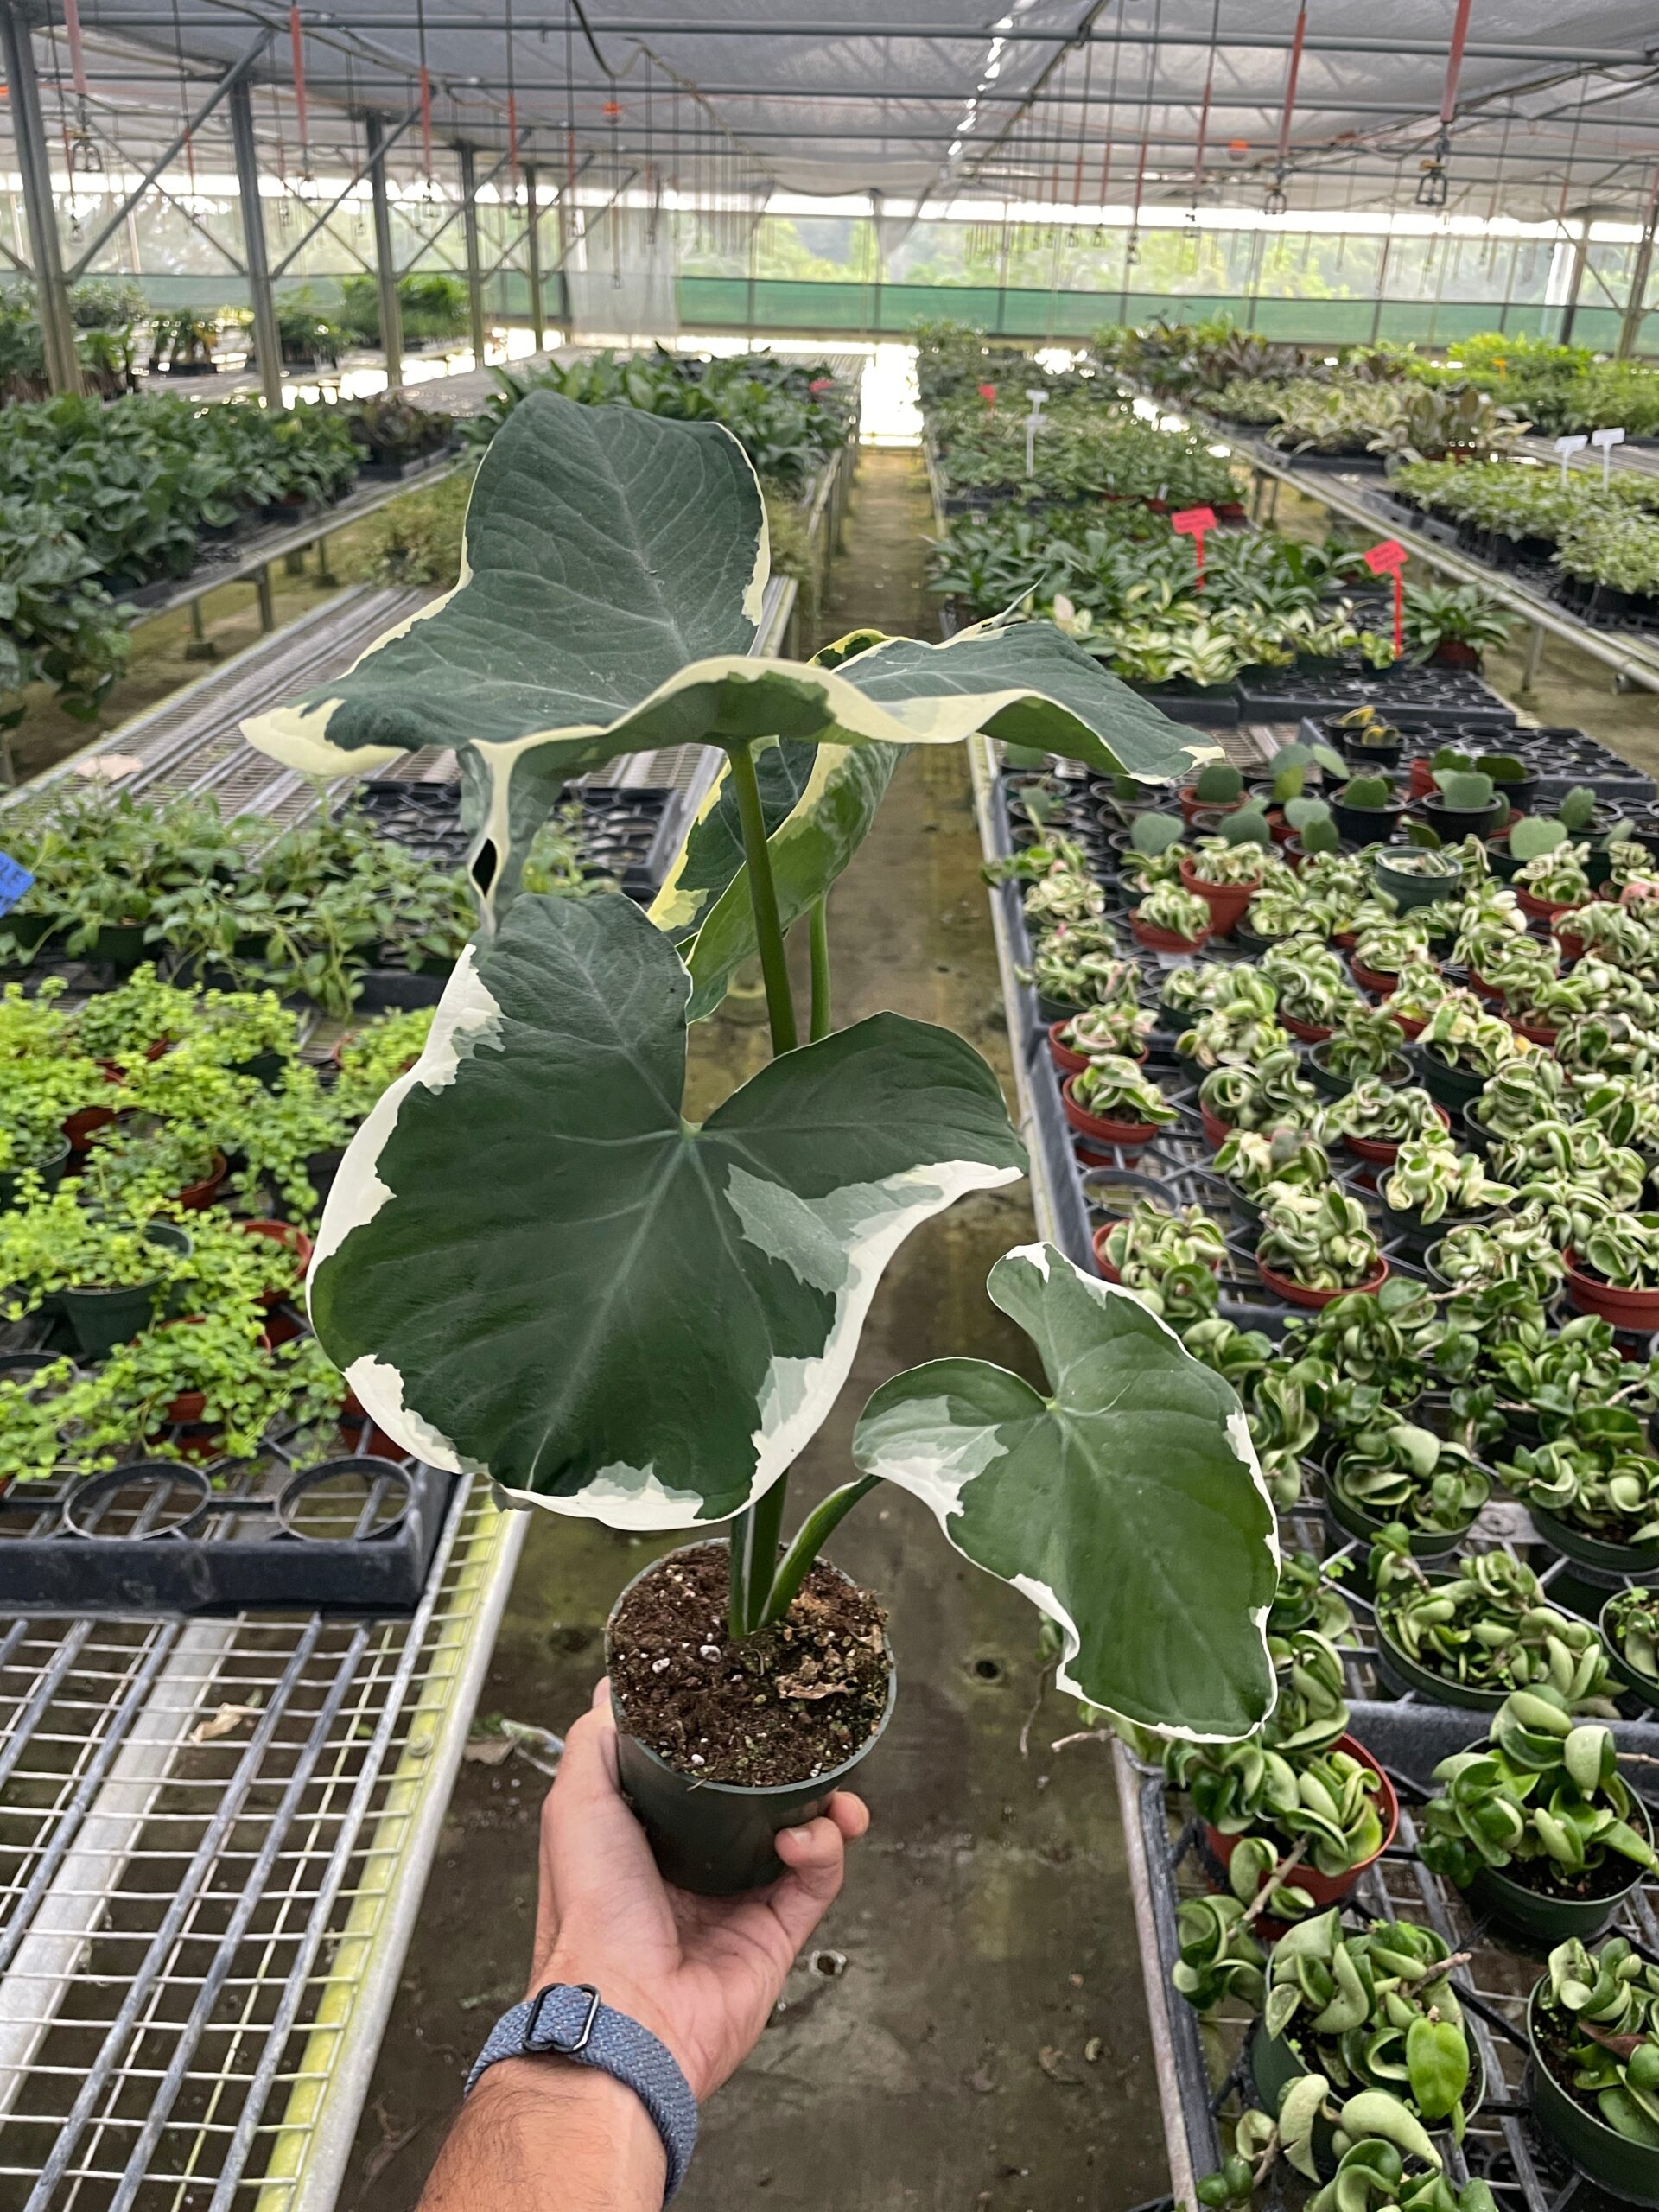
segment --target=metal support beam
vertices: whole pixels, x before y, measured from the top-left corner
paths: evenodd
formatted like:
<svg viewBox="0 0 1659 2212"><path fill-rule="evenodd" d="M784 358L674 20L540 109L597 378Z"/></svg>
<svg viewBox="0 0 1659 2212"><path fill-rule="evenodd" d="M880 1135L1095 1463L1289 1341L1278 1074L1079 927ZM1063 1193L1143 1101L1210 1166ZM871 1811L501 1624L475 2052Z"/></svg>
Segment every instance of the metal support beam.
<svg viewBox="0 0 1659 2212"><path fill-rule="evenodd" d="M382 117L371 110L365 118L371 187L375 269L378 284L380 332L389 390L402 385L404 375L401 315L384 157L388 144Z"/></svg>
<svg viewBox="0 0 1659 2212"><path fill-rule="evenodd" d="M539 232L539 208L537 196L537 170L532 166L525 165L524 171L526 196L526 262L531 321L536 351L540 352L544 343L544 321Z"/></svg>
<svg viewBox="0 0 1659 2212"><path fill-rule="evenodd" d="M217 82L210 94L172 139L163 152L146 170L137 188L115 207L94 234L69 272L71 282L78 281L105 244L181 151L190 137L226 97L242 86L275 36L274 30L265 30Z"/></svg>
<svg viewBox="0 0 1659 2212"><path fill-rule="evenodd" d="M1652 265L1656 226L1659 223L1659 167L1656 168L1654 189L1649 199L1642 234L1634 259L1630 289L1616 351L1617 359L1630 359L1638 349L1645 312L1645 302Z"/></svg>
<svg viewBox="0 0 1659 2212"><path fill-rule="evenodd" d="M51 181L49 162L29 21L21 0L0 0L0 29L15 137L34 266L34 279L48 374L53 392L79 392L80 386L79 370Z"/></svg>
<svg viewBox="0 0 1659 2212"><path fill-rule="evenodd" d="M361 181L364 172L360 171L348 181L271 270L273 279L283 276L311 240L325 229L335 213ZM375 165L384 162L385 156L416 119L419 109L410 110L393 130L370 142L371 149L366 167L372 172Z"/></svg>
<svg viewBox="0 0 1659 2212"><path fill-rule="evenodd" d="M469 143L458 146L461 193L461 205L470 330L474 368L485 367L485 323L477 207L476 155Z"/></svg>
<svg viewBox="0 0 1659 2212"><path fill-rule="evenodd" d="M1586 219L1575 244L1567 291L1557 342L1563 346L1570 345L1577 313L1581 287L1588 256L1590 222Z"/></svg>
<svg viewBox="0 0 1659 2212"><path fill-rule="evenodd" d="M245 254L262 388L268 404L276 410L283 406L283 368L281 342L271 286L250 90L245 78L233 87L230 95L230 118L244 234Z"/></svg>

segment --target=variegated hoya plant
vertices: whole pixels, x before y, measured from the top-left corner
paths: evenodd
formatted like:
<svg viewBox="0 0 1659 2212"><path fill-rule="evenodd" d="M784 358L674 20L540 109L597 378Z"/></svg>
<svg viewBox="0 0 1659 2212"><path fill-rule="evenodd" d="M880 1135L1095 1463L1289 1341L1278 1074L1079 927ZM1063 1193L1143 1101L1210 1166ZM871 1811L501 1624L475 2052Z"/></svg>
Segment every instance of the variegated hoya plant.
<svg viewBox="0 0 1659 2212"><path fill-rule="evenodd" d="M990 734L1154 781L1191 769L1184 734L1046 623L980 626L939 646L860 632L804 664L750 658L769 572L764 504L748 458L725 429L536 394L512 413L478 471L458 587L313 696L248 724L252 741L302 770L334 776L430 744L459 751L482 923L447 987L425 1050L364 1123L332 1188L308 1279L313 1325L378 1423L433 1465L486 1473L507 1499L634 1530L732 1529L732 1631L743 1636L780 1618L836 1522L881 1479L921 1497L959 1552L1026 1593L1062 1630L1061 1686L1134 1721L1203 1738L1236 1738L1263 1719L1274 1695L1263 1627L1277 1573L1273 1516L1234 1394L1135 1301L1039 1243L998 1262L988 1290L1038 1346L1047 1389L976 1359L940 1359L888 1382L865 1408L853 1448L861 1475L823 1503L779 1557L785 1473L834 1404L882 1269L907 1235L962 1194L1017 1179L1025 1160L990 1067L957 1035L891 1013L832 1029L825 906L907 747ZM642 747L717 746L724 766L650 915L619 894L575 900L518 893L523 855L568 779ZM688 1023L715 1010L739 963L760 954L776 1057L698 1126L683 1110ZM800 1042L784 941L804 920L812 942L810 1030Z"/></svg>

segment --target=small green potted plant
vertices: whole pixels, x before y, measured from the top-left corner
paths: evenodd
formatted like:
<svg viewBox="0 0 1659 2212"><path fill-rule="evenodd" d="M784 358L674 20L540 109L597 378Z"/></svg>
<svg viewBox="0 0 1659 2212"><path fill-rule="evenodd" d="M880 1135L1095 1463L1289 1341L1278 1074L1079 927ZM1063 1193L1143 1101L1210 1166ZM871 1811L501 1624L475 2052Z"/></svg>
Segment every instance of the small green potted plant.
<svg viewBox="0 0 1659 2212"><path fill-rule="evenodd" d="M1203 898L1177 884L1156 885L1130 912L1131 930L1136 942L1160 956L1160 964L1172 965L1198 952L1211 932L1211 909Z"/></svg>
<svg viewBox="0 0 1659 2212"><path fill-rule="evenodd" d="M1331 798L1331 812L1342 838L1359 846L1389 844L1397 833L1405 806L1389 779L1382 774L1361 773L1351 776Z"/></svg>
<svg viewBox="0 0 1659 2212"><path fill-rule="evenodd" d="M1490 1723L1487 1742L1443 1759L1433 1770L1440 1789L1420 1816L1420 1853L1426 1865L1465 1892L1476 1911L1488 1912L1533 1940L1590 1939L1599 1933L1645 1873L1657 1867L1648 1815L1618 1772L1616 1744L1611 1728L1598 1721L1576 1721L1559 1692L1546 1685L1511 1693Z"/></svg>
<svg viewBox="0 0 1659 2212"><path fill-rule="evenodd" d="M1293 1305L1319 1308L1346 1291L1375 1292L1388 1279L1389 1264L1379 1250L1363 1205L1334 1182L1319 1190L1270 1185L1262 1195L1262 1228L1255 1250L1256 1268L1265 1286Z"/></svg>
<svg viewBox="0 0 1659 2212"><path fill-rule="evenodd" d="M1531 1047L1503 1019L1488 1012L1473 992L1451 993L1433 1011L1410 1049L1429 1095L1452 1112L1459 1113L1479 1094L1491 1077L1507 1063L1524 1056Z"/></svg>
<svg viewBox="0 0 1659 2212"><path fill-rule="evenodd" d="M1530 1296L1545 1300L1554 1296L1562 1280L1563 1264L1547 1224L1530 1207L1511 1216L1500 1215L1489 1222L1454 1224L1425 1255L1424 1264L1432 1281L1448 1291L1472 1294L1503 1283L1521 1286Z"/></svg>
<svg viewBox="0 0 1659 2212"><path fill-rule="evenodd" d="M1191 825L1195 817L1207 811L1228 813L1246 804L1243 776L1238 768L1223 760L1211 760L1201 766L1193 782L1180 788L1178 797L1183 817Z"/></svg>
<svg viewBox="0 0 1659 2212"><path fill-rule="evenodd" d="M1181 858L1179 880L1184 888L1201 899L1209 911L1209 933L1219 938L1230 936L1262 883L1265 855L1262 844L1246 836L1223 836L1200 838L1196 851Z"/></svg>
<svg viewBox="0 0 1659 2212"><path fill-rule="evenodd" d="M1403 1524L1413 1557L1434 1558L1455 1548L1491 1495L1491 1478L1466 1448L1411 1421L1386 1421L1365 1429L1332 1448L1326 1455L1326 1501L1332 1516L1343 1531L1366 1544L1376 1543L1392 1523Z"/></svg>
<svg viewBox="0 0 1659 2212"><path fill-rule="evenodd" d="M1659 1591L1638 1583L1613 1592L1605 1603L1598 1624L1611 1669L1618 1682L1649 1709L1659 1709Z"/></svg>
<svg viewBox="0 0 1659 2212"><path fill-rule="evenodd" d="M1213 1313L1217 1300L1216 1274L1226 1257L1226 1240L1220 1225L1199 1205L1188 1205L1173 1213L1143 1200L1135 1205L1127 1217L1103 1224L1092 1237L1096 1262L1105 1278L1133 1293L1154 1315L1179 1329Z"/></svg>
<svg viewBox="0 0 1659 2212"><path fill-rule="evenodd" d="M1293 1046L1268 1052L1254 1067L1221 1066L1211 1071L1199 1086L1198 1098L1205 1140L1218 1147L1235 1128L1270 1131L1281 1127L1313 1128L1321 1109L1319 1095L1301 1074L1300 1058Z"/></svg>
<svg viewBox="0 0 1659 2212"><path fill-rule="evenodd" d="M1153 1013L1141 1007L1133 995L1137 979L1128 963L1124 963L1124 993L1048 1026L1051 1057L1061 1074L1078 1074L1092 1058L1110 1055L1144 1060L1147 1039L1154 1023Z"/></svg>
<svg viewBox="0 0 1659 2212"><path fill-rule="evenodd" d="M1433 964L1429 960L1427 931L1414 917L1357 929L1351 960L1354 978L1363 988L1385 998L1396 987L1402 970L1414 971L1422 964Z"/></svg>
<svg viewBox="0 0 1659 2212"><path fill-rule="evenodd" d="M1262 957L1261 972L1270 982L1277 996L1280 1017L1286 1028L1303 1043L1318 1044L1328 1038L1336 1027L1362 1012L1365 1003L1354 988L1338 955L1318 938L1301 934L1275 942Z"/></svg>
<svg viewBox="0 0 1659 2212"><path fill-rule="evenodd" d="M1568 1296L1580 1310L1607 1320L1617 1329L1646 1334L1659 1327L1659 1213L1615 1212L1604 1213L1588 1224L1580 1245L1564 1253Z"/></svg>
<svg viewBox="0 0 1659 2212"><path fill-rule="evenodd" d="M1048 1025L1065 1020L1081 1009L1102 1003L1122 992L1122 963L1110 934L1091 924L1061 925L1044 933L1034 947L1031 965L1020 975L1036 991L1039 1017Z"/></svg>
<svg viewBox="0 0 1659 2212"><path fill-rule="evenodd" d="M1532 2058L1532 2109L1539 2124L1587 2180L1613 2200L1649 2205L1659 2201L1659 1972L1624 1936L1611 1936L1593 1953L1576 1935L1555 1947L1528 2001L1527 2028Z"/></svg>
<svg viewBox="0 0 1659 2212"><path fill-rule="evenodd" d="M1563 1422L1552 1423L1560 1432L1532 1446L1517 1446L1511 1459L1498 1464L1497 1472L1526 1507L1542 1538L1569 1558L1599 1573L1638 1576L1659 1563L1659 1461L1648 1452L1642 1421L1624 1406L1586 1404Z"/></svg>
<svg viewBox="0 0 1659 2212"><path fill-rule="evenodd" d="M1217 1150L1213 1166L1224 1180L1231 1211L1243 1227L1260 1229L1262 1200L1272 1186L1321 1190L1332 1179L1330 1160L1321 1142L1297 1127L1280 1127L1268 1135L1256 1130L1234 1130Z"/></svg>
<svg viewBox="0 0 1659 2212"><path fill-rule="evenodd" d="M74 1188L67 1185L0 1217L0 1282L7 1286L2 1313L16 1321L54 1299L84 1355L96 1357L147 1327L191 1254L191 1240L181 1228L165 1220L91 1213L81 1205Z"/></svg>
<svg viewBox="0 0 1659 2212"><path fill-rule="evenodd" d="M1092 1144L1116 1150L1140 1149L1154 1141L1160 1130L1178 1120L1178 1109L1137 1061L1125 1057L1103 1055L1092 1058L1082 1071L1064 1079L1062 1094L1067 1121L1077 1135Z"/></svg>
<svg viewBox="0 0 1659 2212"><path fill-rule="evenodd" d="M1432 847L1390 845L1377 852L1373 863L1373 878L1377 892L1402 911L1429 905L1452 896L1465 874L1463 854Z"/></svg>
<svg viewBox="0 0 1659 2212"><path fill-rule="evenodd" d="M1449 1573L1427 1573L1411 1554L1403 1527L1382 1533L1371 1552L1380 1673L1390 1688L1437 1702L1495 1712L1512 1690L1551 1683L1575 1714L1613 1719L1611 1662L1599 1631L1584 1619L1557 1611L1532 1568L1510 1551L1472 1554Z"/></svg>
<svg viewBox="0 0 1659 2212"><path fill-rule="evenodd" d="M1404 753L1405 741L1402 733L1373 706L1364 704L1326 721L1326 734L1337 742L1351 764L1376 764L1386 769L1396 767Z"/></svg>
<svg viewBox="0 0 1659 2212"><path fill-rule="evenodd" d="M1389 1211L1389 1224L1409 1253L1422 1254L1452 1227L1471 1221L1484 1224L1516 1198L1514 1187L1489 1177L1481 1157L1471 1152L1459 1153L1443 1130L1402 1144L1389 1174L1380 1179L1380 1193Z"/></svg>
<svg viewBox="0 0 1659 2212"><path fill-rule="evenodd" d="M1345 1096L1357 1082L1365 1078L1396 1089L1409 1086L1413 1072L1402 1048L1402 1031L1389 1012L1359 1001L1324 1042L1316 1044L1307 1057L1311 1081L1332 1101Z"/></svg>
<svg viewBox="0 0 1659 2212"><path fill-rule="evenodd" d="M1485 648L1505 643L1516 619L1489 593L1475 583L1441 585L1417 583L1406 598L1404 623L1408 655L1413 662L1480 670Z"/></svg>
<svg viewBox="0 0 1659 2212"><path fill-rule="evenodd" d="M1381 1076L1357 1077L1345 1093L1326 1107L1321 1126L1326 1136L1339 1137L1357 1158L1377 1166L1392 1166L1404 1143L1448 1134L1451 1116L1422 1088L1414 1085L1397 1086Z"/></svg>
<svg viewBox="0 0 1659 2212"><path fill-rule="evenodd" d="M1509 838L1510 849L1517 863L1510 880L1518 904L1528 916L1553 925L1560 916L1587 904L1592 893L1588 874L1589 844L1571 842L1565 823L1533 816L1514 825Z"/></svg>

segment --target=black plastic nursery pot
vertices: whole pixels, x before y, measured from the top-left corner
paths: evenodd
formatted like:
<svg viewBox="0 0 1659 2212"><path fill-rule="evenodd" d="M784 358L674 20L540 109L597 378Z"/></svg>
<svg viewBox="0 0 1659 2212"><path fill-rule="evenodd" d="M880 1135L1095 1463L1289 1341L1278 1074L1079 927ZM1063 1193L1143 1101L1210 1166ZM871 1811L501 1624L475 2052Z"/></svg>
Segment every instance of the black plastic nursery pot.
<svg viewBox="0 0 1659 2212"><path fill-rule="evenodd" d="M1456 876L1427 875L1400 870L1380 854L1374 863L1374 881L1379 892L1385 893L1401 910L1408 910L1461 895L1463 883L1461 870Z"/></svg>
<svg viewBox="0 0 1659 2212"><path fill-rule="evenodd" d="M97 1357L129 1341L148 1326L153 1316L159 1278L152 1278L142 1284L110 1287L66 1287L56 1294L58 1305L73 1334L80 1354ZM185 1257L193 1248L188 1233L170 1224L153 1221L143 1232L146 1243Z"/></svg>
<svg viewBox="0 0 1659 2212"><path fill-rule="evenodd" d="M1600 1935L1643 1878L1643 1870L1631 1865L1631 1878L1610 1894L1592 1897L1560 1897L1531 1888L1502 1868L1481 1867L1465 1892L1471 1906L1541 1947L1550 1947L1575 1936L1588 1943ZM1651 1825L1642 1801L1632 1798L1632 1825L1651 1841ZM1484 1740L1469 1748L1484 1750Z"/></svg>
<svg viewBox="0 0 1659 2212"><path fill-rule="evenodd" d="M1377 1642L1374 1662L1379 1677L1396 1695L1414 1693L1431 1702L1483 1712L1495 1712L1501 1707L1510 1693L1505 1689L1484 1689L1459 1682L1420 1664L1390 1638L1380 1618L1376 1624ZM1454 1579L1446 1575L1432 1575L1429 1581L1438 1583Z"/></svg>
<svg viewBox="0 0 1659 2212"><path fill-rule="evenodd" d="M1258 2018L1252 2031L1248 2054L1251 2078L1256 2089L1258 2104L1268 2112L1276 2112L1282 2094L1291 2082L1310 2072L1309 2066L1286 2037L1270 2034L1263 2019ZM1315 2119L1310 2147L1321 2180L1329 2180L1337 2171L1338 2158L1334 2144L1335 2123L1321 2116ZM1471 2044L1471 2072L1461 2101L1465 2117L1473 2117L1485 2096L1484 2068L1478 2047ZM1450 2126L1450 2120L1424 2123L1433 2133Z"/></svg>
<svg viewBox="0 0 1659 2212"><path fill-rule="evenodd" d="M1368 1548L1376 1544L1389 1524L1383 1518L1370 1514L1340 1491L1332 1471L1326 1466L1322 1471L1325 1516L1342 1537L1351 1538ZM1421 1560L1440 1558L1453 1551L1467 1535L1475 1516L1451 1532L1411 1528L1408 1532L1408 1548L1411 1556Z"/></svg>
<svg viewBox="0 0 1659 2212"><path fill-rule="evenodd" d="M1489 805L1478 808L1456 808L1429 796L1421 801L1423 817L1446 845L1455 845L1469 836L1484 839L1503 824L1510 810L1503 798L1495 798Z"/></svg>
<svg viewBox="0 0 1659 2212"><path fill-rule="evenodd" d="M1325 1096L1334 1100L1346 1096L1357 1078L1332 1072L1326 1062L1327 1045L1321 1044L1314 1046L1305 1057L1309 1081ZM1392 1088L1404 1088L1413 1082L1413 1071L1403 1055L1391 1058L1380 1078Z"/></svg>
<svg viewBox="0 0 1659 2212"><path fill-rule="evenodd" d="M1634 1667L1618 1649L1609 1625L1608 1614L1616 1597L1619 1592L1609 1597L1597 1620L1598 1630L1607 1656L1610 1671L1620 1686L1651 1710L1659 1710L1659 1681L1645 1675Z"/></svg>
<svg viewBox="0 0 1659 2212"><path fill-rule="evenodd" d="M1397 1237L1405 1253L1414 1257L1421 1257L1452 1230L1464 1226L1487 1226L1497 1217L1496 1208L1445 1214L1432 1222L1424 1222L1420 1208L1391 1209L1385 1205L1385 1233Z"/></svg>
<svg viewBox="0 0 1659 2212"><path fill-rule="evenodd" d="M1395 836L1405 808L1402 801L1381 807L1361 807L1333 797L1330 802L1332 815L1339 833L1345 841L1360 845L1390 842Z"/></svg>
<svg viewBox="0 0 1659 2212"><path fill-rule="evenodd" d="M1484 1090L1488 1077L1469 1070L1446 1063L1434 1053L1417 1044L1408 1048L1423 1088L1435 1102L1446 1109L1457 1122L1465 1108Z"/></svg>
<svg viewBox="0 0 1659 2212"><path fill-rule="evenodd" d="M626 1713L613 1687L613 1698L619 1732L619 1773L624 1793L644 1827L660 1870L669 1882L699 1895L730 1896L765 1885L785 1872L774 1849L774 1838L783 1828L807 1823L822 1814L834 1791L846 1783L885 1734L897 1700L897 1675L890 1649L887 1698L880 1723L854 1754L837 1767L797 1783L761 1788L702 1780L673 1767L628 1731ZM688 1547L649 1563L620 1592L607 1624L607 1662L618 1614L631 1591L660 1566L702 1547Z"/></svg>
<svg viewBox="0 0 1659 2212"><path fill-rule="evenodd" d="M1529 1504L1528 1512L1541 1538L1570 1560L1599 1575L1640 1576L1659 1565L1659 1541L1640 1545L1614 1544L1590 1535L1537 1504Z"/></svg>
<svg viewBox="0 0 1659 2212"><path fill-rule="evenodd" d="M1531 2089L1533 2114L1543 2130L1587 2179L1625 2202L1659 2207L1659 2147L1638 2144L1622 2135L1580 2102L1558 2078L1540 2037L1540 2012L1549 1985L1547 1975L1534 1986L1527 2005L1527 2031L1532 2061Z"/></svg>
<svg viewBox="0 0 1659 2212"><path fill-rule="evenodd" d="M56 1188L60 1182L70 1158L72 1147L67 1136L60 1136L46 1158L34 1164L34 1171L48 1191ZM0 1212L8 1210L18 1204L25 1170L0 1172Z"/></svg>

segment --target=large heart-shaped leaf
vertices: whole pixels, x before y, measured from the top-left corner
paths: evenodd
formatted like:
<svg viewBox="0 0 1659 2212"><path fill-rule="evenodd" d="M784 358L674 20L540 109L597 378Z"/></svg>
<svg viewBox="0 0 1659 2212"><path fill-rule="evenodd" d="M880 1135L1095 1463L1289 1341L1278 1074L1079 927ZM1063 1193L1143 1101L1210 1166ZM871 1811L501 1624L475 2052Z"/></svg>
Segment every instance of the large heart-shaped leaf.
<svg viewBox="0 0 1659 2212"><path fill-rule="evenodd" d="M1264 1624L1277 1581L1274 1517L1236 1396L1130 1294L1084 1273L1046 1243L1009 1252L990 1271L989 1294L1036 1342L1050 1383L1047 1397L1002 1368L962 1357L935 1361L894 1378L873 1395L855 1430L853 1456L861 1468L909 1489L932 1510L950 1542L969 1560L1017 1587L1061 1627L1065 1645L1058 1685L1100 1707L1157 1729L1203 1740L1237 1738L1262 1722L1274 1698Z"/></svg>
<svg viewBox="0 0 1659 2212"><path fill-rule="evenodd" d="M429 745L471 747L491 788L486 873L506 874L512 856L498 840L518 827L512 786L531 758L542 786L594 769L623 753L705 741L728 747L766 738L908 744L956 742L978 730L1154 780L1187 772L1194 753L1181 730L1048 623L982 626L938 646L888 639L831 666L749 658L769 570L764 509L755 474L739 444L719 424L676 423L623 408L591 408L541 391L516 408L481 462L467 517L462 581L441 603L374 644L353 667L299 702L249 721L250 741L308 773L334 774L385 764L398 751Z"/></svg>
<svg viewBox="0 0 1659 2212"><path fill-rule="evenodd" d="M468 949L449 982L423 1057L379 1101L350 1147L325 1211L309 1284L316 1332L377 1422L434 1465L488 1471L515 1500L642 1530L720 1520L747 1506L784 1472L834 1403L882 1268L908 1232L964 1192L1017 1179L1025 1162L991 1070L963 1040L939 1028L883 1014L772 1062L698 1128L682 1120L688 975L670 942L620 895L576 900L522 896L486 950Z"/></svg>
<svg viewBox="0 0 1659 2212"><path fill-rule="evenodd" d="M839 878L861 845L904 752L897 745L819 745L811 777L791 812L767 840L780 918L786 930ZM743 866L706 914L687 957L694 987L689 1014L695 1021L713 1014L724 998L733 971L758 948L747 872Z"/></svg>

